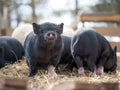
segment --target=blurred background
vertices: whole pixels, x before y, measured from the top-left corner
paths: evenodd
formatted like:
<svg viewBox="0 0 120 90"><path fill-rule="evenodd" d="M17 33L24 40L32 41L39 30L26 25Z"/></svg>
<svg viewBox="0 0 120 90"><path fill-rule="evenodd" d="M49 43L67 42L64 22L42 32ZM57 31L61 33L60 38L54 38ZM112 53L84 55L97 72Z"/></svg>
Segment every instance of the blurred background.
<svg viewBox="0 0 120 90"><path fill-rule="evenodd" d="M47 22L52 22L59 23L64 22L65 25L70 27L76 30L77 28L82 26L82 24L80 21L80 15L85 14L119 14L120 12L120 0L0 0L0 29L4 34L4 30L9 30L7 29L13 30L20 25L24 24L25 23L30 23L34 22L41 23L49 21ZM101 22L103 23L91 22L85 22L84 25L90 27L95 25L98 26L118 26L120 25L117 21L117 23L112 23L114 22L109 23Z"/></svg>

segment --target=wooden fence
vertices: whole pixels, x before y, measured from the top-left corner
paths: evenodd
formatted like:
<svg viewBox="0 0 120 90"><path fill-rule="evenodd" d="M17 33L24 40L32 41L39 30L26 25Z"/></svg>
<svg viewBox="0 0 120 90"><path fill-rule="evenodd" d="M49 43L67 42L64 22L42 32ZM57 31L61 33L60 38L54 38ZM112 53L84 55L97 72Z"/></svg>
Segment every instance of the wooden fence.
<svg viewBox="0 0 120 90"><path fill-rule="evenodd" d="M111 22L120 23L120 14L82 14L79 19L81 22Z"/></svg>
<svg viewBox="0 0 120 90"><path fill-rule="evenodd" d="M9 29L3 29L5 30L0 29L0 36L5 36L3 35L11 36L11 35L13 31L11 28L7 28Z"/></svg>
<svg viewBox="0 0 120 90"><path fill-rule="evenodd" d="M119 37L120 35L120 27L115 28L113 27L93 27L97 32L105 36L115 37L115 36ZM112 47L117 46L117 52L120 52L120 42L112 42L114 41L110 42L110 43Z"/></svg>
<svg viewBox="0 0 120 90"><path fill-rule="evenodd" d="M82 22L107 22L105 23L113 22L119 24L120 22L120 14L85 14L81 15L79 20ZM96 31L104 36L114 37L115 36L120 37L120 27L93 27ZM120 52L120 42L116 42L114 41L110 42L112 41L109 41L112 47L115 48L113 47L117 46L117 52ZM118 69L120 69L120 56L117 56L118 60Z"/></svg>

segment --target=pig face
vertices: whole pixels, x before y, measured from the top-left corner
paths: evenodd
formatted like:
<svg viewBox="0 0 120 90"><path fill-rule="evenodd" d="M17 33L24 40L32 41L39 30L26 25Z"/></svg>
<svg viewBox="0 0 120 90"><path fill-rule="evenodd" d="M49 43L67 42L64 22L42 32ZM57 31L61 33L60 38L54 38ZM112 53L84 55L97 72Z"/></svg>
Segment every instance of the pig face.
<svg viewBox="0 0 120 90"><path fill-rule="evenodd" d="M117 48L116 45L114 49L111 53L111 54L106 63L105 66L107 69L108 70L112 72L116 72L117 63L117 59L116 52Z"/></svg>
<svg viewBox="0 0 120 90"><path fill-rule="evenodd" d="M45 41L49 43L54 43L59 37L61 33L62 35L63 29L63 23L62 23L58 25L51 23L46 23L39 25L35 23L31 24L33 25L33 29L35 34L39 37L40 37Z"/></svg>

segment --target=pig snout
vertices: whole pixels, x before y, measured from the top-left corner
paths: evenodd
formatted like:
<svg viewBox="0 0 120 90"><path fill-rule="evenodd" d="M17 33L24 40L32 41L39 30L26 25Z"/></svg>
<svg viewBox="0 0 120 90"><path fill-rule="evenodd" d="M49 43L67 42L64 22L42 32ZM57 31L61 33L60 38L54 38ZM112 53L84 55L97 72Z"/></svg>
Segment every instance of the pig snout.
<svg viewBox="0 0 120 90"><path fill-rule="evenodd" d="M55 34L53 33L48 33L47 38L48 36L48 40L54 40L55 38Z"/></svg>
<svg viewBox="0 0 120 90"><path fill-rule="evenodd" d="M45 40L51 42L56 40L57 38L57 37L56 33L51 31L52 32L47 32L45 35Z"/></svg>

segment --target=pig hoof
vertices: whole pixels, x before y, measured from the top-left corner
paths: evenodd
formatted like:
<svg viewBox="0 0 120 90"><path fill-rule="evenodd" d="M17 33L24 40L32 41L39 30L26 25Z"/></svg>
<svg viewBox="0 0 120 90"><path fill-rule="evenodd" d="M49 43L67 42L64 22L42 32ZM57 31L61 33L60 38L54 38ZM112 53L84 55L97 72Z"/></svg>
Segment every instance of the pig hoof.
<svg viewBox="0 0 120 90"><path fill-rule="evenodd" d="M103 67L102 66L97 69L97 73L98 75L102 75L103 73Z"/></svg>
<svg viewBox="0 0 120 90"><path fill-rule="evenodd" d="M57 74L55 72L53 73L48 73L48 76L52 78L57 78Z"/></svg>
<svg viewBox="0 0 120 90"><path fill-rule="evenodd" d="M97 75L102 75L104 73L100 72L97 72Z"/></svg>
<svg viewBox="0 0 120 90"><path fill-rule="evenodd" d="M90 73L90 77L96 77L96 73L94 72L95 73L91 72Z"/></svg>
<svg viewBox="0 0 120 90"><path fill-rule="evenodd" d="M80 75L84 75L84 68L82 67L78 69L79 76Z"/></svg>
<svg viewBox="0 0 120 90"><path fill-rule="evenodd" d="M65 71L65 67L62 65L61 64L58 68L58 71L61 72Z"/></svg>
<svg viewBox="0 0 120 90"><path fill-rule="evenodd" d="M29 74L29 77L32 77L36 74Z"/></svg>
<svg viewBox="0 0 120 90"><path fill-rule="evenodd" d="M58 77L57 76L56 72L55 71L55 67L51 65L48 67L48 76L54 78Z"/></svg>
<svg viewBox="0 0 120 90"><path fill-rule="evenodd" d="M37 71L32 71L34 72L30 72L29 77L32 77L36 75Z"/></svg>

